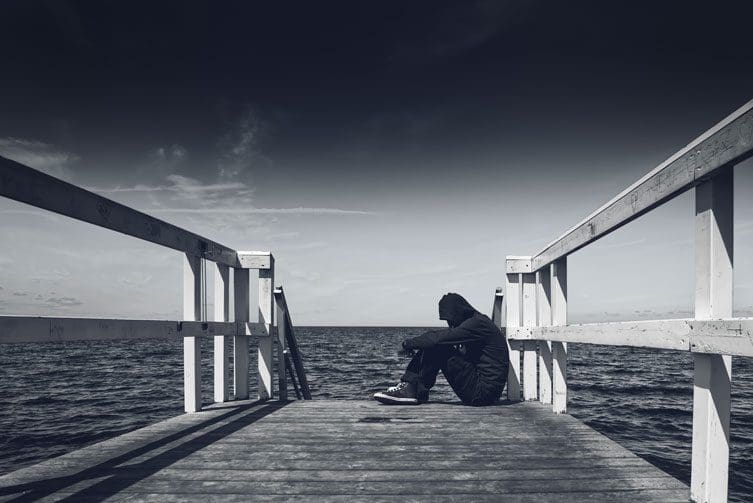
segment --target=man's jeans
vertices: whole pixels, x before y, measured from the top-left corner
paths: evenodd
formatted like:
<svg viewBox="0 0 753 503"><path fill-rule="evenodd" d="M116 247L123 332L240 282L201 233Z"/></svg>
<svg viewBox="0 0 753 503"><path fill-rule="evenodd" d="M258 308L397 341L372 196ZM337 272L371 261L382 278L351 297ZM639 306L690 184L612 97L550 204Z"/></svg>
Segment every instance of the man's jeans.
<svg viewBox="0 0 753 503"><path fill-rule="evenodd" d="M414 355L400 381L408 382L416 385L419 399L426 399L430 388L434 386L438 372L441 370L446 379L456 394L465 405L488 405L497 401L503 390L497 386L489 387L479 380L477 367L454 347L446 345L438 345L431 348L420 350Z"/></svg>

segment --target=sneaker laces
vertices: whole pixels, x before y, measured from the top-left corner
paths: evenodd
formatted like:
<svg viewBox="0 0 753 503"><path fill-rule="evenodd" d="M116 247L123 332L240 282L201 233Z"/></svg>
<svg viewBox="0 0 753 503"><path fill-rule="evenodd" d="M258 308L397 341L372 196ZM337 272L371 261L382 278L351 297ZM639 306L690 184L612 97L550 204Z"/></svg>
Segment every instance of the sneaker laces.
<svg viewBox="0 0 753 503"><path fill-rule="evenodd" d="M399 391L406 387L410 383L405 382L401 382L396 385L388 388L387 392L392 392Z"/></svg>

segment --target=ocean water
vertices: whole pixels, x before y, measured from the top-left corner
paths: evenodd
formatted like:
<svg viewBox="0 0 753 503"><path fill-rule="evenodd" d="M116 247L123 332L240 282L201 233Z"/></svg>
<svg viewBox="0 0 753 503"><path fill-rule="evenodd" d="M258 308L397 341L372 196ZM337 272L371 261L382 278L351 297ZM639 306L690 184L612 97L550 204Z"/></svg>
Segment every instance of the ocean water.
<svg viewBox="0 0 753 503"><path fill-rule="evenodd" d="M0 345L0 393L3 406L0 415L0 473L4 473L182 413L182 340L156 340ZM568 365L570 395L568 412L670 474L689 484L692 428L692 356L685 353L571 344ZM396 382L408 360L395 354L401 340L422 333L422 328L328 327L297 327L296 331L314 398L362 399ZM745 502L753 500L753 360L733 357L733 387L730 474L730 501ZM202 359L204 402L211 402L211 339L204 339ZM430 398L442 400L456 399L441 376ZM252 355L250 366L255 370L256 362Z"/></svg>

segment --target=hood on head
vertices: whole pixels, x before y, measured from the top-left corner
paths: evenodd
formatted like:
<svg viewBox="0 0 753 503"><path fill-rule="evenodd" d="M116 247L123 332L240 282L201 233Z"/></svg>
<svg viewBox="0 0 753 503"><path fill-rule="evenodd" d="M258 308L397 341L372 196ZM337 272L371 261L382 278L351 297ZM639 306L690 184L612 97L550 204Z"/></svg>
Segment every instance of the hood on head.
<svg viewBox="0 0 753 503"><path fill-rule="evenodd" d="M461 295L454 293L448 293L442 297L439 303L439 319L448 321L449 325L454 327L459 325L474 315L476 311Z"/></svg>

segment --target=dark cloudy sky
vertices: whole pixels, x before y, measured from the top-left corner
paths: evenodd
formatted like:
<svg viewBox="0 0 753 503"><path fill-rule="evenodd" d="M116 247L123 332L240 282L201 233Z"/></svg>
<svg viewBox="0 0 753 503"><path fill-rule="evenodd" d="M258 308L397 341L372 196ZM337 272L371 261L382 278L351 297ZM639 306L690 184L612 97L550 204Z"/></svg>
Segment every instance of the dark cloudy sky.
<svg viewBox="0 0 753 503"><path fill-rule="evenodd" d="M278 281L284 284L298 324L435 324L437 299L447 291L457 291L488 312L495 286L503 284L504 256L531 254L753 96L751 3L478 1L458 2L147 2L6 0L0 4L0 153L237 248L271 250L278 259ZM181 277L179 254L7 201L0 201L0 308L4 313L154 317L177 317ZM571 257L571 319L581 321L689 315L692 304L692 197L692 192ZM748 201L753 178L742 165L737 171L736 306L739 314L753 313L753 204Z"/></svg>

